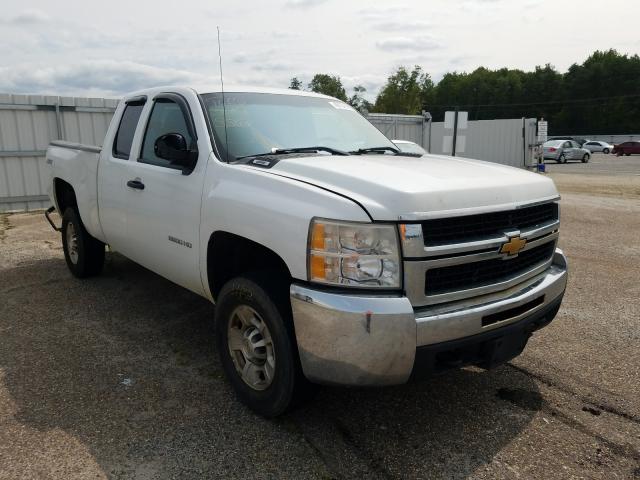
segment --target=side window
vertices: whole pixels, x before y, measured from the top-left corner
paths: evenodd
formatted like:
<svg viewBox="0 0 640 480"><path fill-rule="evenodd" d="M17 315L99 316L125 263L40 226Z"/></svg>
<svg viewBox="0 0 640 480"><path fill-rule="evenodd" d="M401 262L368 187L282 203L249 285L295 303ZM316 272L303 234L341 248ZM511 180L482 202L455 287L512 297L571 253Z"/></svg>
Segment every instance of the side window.
<svg viewBox="0 0 640 480"><path fill-rule="evenodd" d="M571 148L571 142L567 141L565 143L564 141L563 148Z"/></svg>
<svg viewBox="0 0 640 480"><path fill-rule="evenodd" d="M161 98L155 102L148 121L139 161L145 163L172 168L182 168L172 165L168 160L160 158L155 155L154 148L155 143L159 136L171 133L177 133L182 135L186 140L188 146L192 143L193 139L189 132L185 118L178 104L168 99Z"/></svg>
<svg viewBox="0 0 640 480"><path fill-rule="evenodd" d="M136 102L127 103L121 118L117 133L114 140L112 153L114 157L128 160L136 128L145 102L143 101L138 101Z"/></svg>

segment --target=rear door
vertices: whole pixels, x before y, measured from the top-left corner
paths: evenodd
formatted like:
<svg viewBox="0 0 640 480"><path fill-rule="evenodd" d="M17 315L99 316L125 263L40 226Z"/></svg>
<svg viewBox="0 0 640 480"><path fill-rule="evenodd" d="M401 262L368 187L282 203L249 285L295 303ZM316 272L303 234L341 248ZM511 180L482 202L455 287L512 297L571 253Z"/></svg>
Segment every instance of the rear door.
<svg viewBox="0 0 640 480"><path fill-rule="evenodd" d="M140 134L139 122L148 99L144 96L137 96L123 100L116 113L114 120L117 124L112 125L105 139L105 145L101 153L98 175L98 198L100 222L107 241L113 249L129 256L129 246L126 219L126 179L129 172L129 165L135 161L135 154L130 154L136 142L134 141Z"/></svg>
<svg viewBox="0 0 640 480"><path fill-rule="evenodd" d="M203 292L199 266L199 236L201 199L208 151L202 148L193 171L183 173L182 168L156 155L155 145L158 138L166 134L175 133L182 135L193 150L198 148L198 136L193 119L192 110L187 99L180 94L169 92L156 95L150 100L149 113L143 120L144 128L137 159L129 163L126 182L127 226L128 241L131 246L130 257L144 266L177 283L196 292ZM199 104L192 109L199 113Z"/></svg>

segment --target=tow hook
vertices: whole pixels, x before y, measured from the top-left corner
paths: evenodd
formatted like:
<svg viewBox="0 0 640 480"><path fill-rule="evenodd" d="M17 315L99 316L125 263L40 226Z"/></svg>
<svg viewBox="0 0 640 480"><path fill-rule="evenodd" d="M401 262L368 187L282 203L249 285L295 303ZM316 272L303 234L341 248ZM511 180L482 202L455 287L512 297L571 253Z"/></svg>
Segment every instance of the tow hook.
<svg viewBox="0 0 640 480"><path fill-rule="evenodd" d="M57 227L53 221L50 216L51 213L55 211L55 206L50 206L45 212L45 216L48 222L55 231L60 232L62 228Z"/></svg>

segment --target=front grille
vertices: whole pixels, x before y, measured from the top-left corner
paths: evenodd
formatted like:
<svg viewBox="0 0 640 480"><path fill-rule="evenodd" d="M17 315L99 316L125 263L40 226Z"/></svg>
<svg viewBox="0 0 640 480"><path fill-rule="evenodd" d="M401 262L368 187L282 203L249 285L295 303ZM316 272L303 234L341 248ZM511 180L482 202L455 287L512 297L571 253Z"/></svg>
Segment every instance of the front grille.
<svg viewBox="0 0 640 480"><path fill-rule="evenodd" d="M558 218L558 205L552 202L514 210L495 212L440 219L429 220L422 222L424 241L426 246L432 246L453 243L459 243L471 240L475 238L503 233L504 230L515 229L522 230L529 227L550 222Z"/></svg>
<svg viewBox="0 0 640 480"><path fill-rule="evenodd" d="M498 258L457 265L428 269L426 272L425 287L425 295L435 295L460 290L472 289L507 281L530 270L534 267L549 260L555 251L555 242L549 242L540 246L519 253L517 257L505 260Z"/></svg>

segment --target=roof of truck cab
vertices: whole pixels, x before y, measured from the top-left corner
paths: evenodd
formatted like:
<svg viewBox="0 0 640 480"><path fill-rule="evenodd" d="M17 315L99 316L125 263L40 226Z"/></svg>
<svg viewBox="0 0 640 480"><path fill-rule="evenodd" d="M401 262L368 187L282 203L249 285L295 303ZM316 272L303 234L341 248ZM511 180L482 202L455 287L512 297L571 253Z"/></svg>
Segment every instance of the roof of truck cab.
<svg viewBox="0 0 640 480"><path fill-rule="evenodd" d="M325 98L334 98L326 95L313 92L283 88L252 87L248 86L225 86L224 91L226 93L254 93L277 94L320 97ZM199 94L214 93L221 93L222 91L220 86L210 86L195 86L191 87Z"/></svg>
<svg viewBox="0 0 640 480"><path fill-rule="evenodd" d="M302 96L317 97L335 100L336 98L313 92L281 88L254 87L252 86L238 86L234 85L228 86L225 85L224 90L225 93L258 93ZM125 98L137 95L142 95L159 92L163 92L190 89L195 91L199 94L216 93L222 93L221 85L208 84L210 85L172 85L150 88L129 93Z"/></svg>

